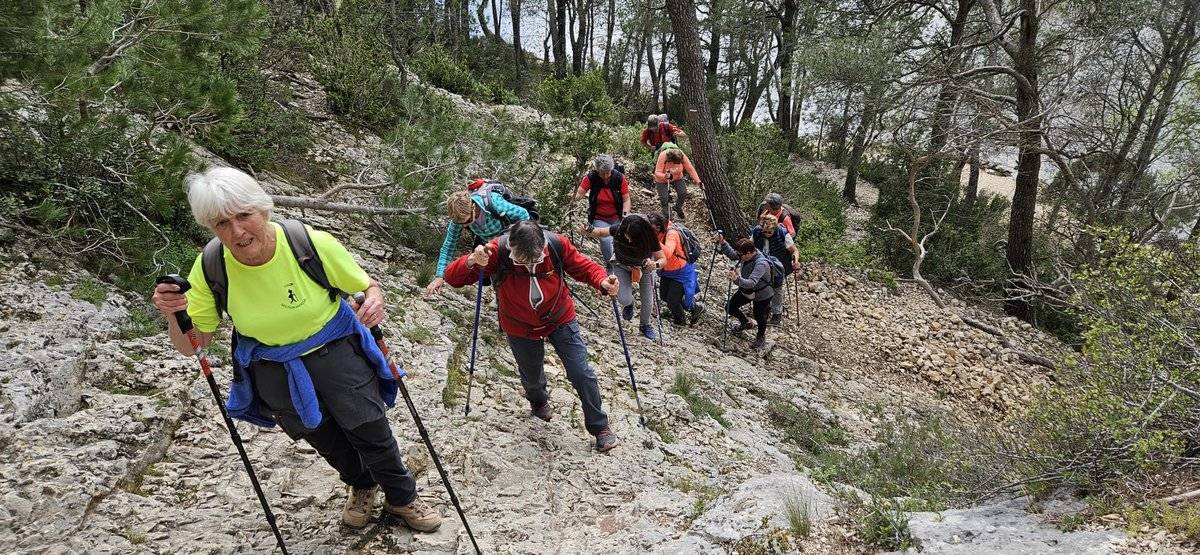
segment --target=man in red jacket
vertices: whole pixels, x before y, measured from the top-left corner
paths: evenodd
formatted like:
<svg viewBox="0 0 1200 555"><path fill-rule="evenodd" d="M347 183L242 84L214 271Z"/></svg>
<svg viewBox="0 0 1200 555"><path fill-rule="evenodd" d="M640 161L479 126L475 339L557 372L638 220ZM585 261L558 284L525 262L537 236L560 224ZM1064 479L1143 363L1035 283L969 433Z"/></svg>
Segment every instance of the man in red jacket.
<svg viewBox="0 0 1200 555"><path fill-rule="evenodd" d="M595 373L588 363L588 353L576 319L574 303L562 272L611 296L616 296L618 289L617 277L608 276L603 267L582 254L560 235L544 230L535 222L527 220L514 224L508 233L451 262L444 272L445 284L460 288L477 281L480 271L490 279L497 295L500 326L508 338L533 415L550 422L552 414L544 369L544 352L547 339L553 346L563 363L568 378L580 397L587 431L596 437L596 449L601 452L611 450L619 439L610 430Z"/></svg>

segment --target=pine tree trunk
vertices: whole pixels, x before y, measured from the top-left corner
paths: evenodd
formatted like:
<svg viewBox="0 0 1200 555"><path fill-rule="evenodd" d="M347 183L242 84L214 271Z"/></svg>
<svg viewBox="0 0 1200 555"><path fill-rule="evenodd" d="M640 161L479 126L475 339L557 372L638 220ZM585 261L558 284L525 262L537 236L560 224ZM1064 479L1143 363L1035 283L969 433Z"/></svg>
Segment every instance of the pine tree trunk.
<svg viewBox="0 0 1200 555"><path fill-rule="evenodd" d="M1023 11L1019 18L1020 33L1018 50L1014 58L1013 69L1025 78L1025 83L1018 82L1016 93L1016 105L1017 121L1022 122L1018 136L1018 153L1017 174L1006 247L1006 256L1009 267L1018 275L1028 275L1031 271L1033 248L1033 230L1041 163L1042 117L1038 116L1040 108L1040 100L1037 85L1038 74L1037 41L1040 23L1038 0L1021 0ZM1033 315L1028 303L1022 300L1012 300L1005 304L1006 313L1026 321L1033 321Z"/></svg>
<svg viewBox="0 0 1200 555"><path fill-rule="evenodd" d="M652 87L652 96L648 110L654 113L658 113L660 111L658 102L660 81L657 67L655 61L653 43L653 35L648 32L645 46L646 54L646 63L650 76Z"/></svg>
<svg viewBox="0 0 1200 555"><path fill-rule="evenodd" d="M867 139L878 112L881 101L881 97L885 89L885 83L881 80L873 83L865 98L866 102L861 116L861 120L855 133L851 151L847 166L847 174L842 192L842 197L852 204L857 205L856 194L856 187L860 164L867 145Z"/></svg>
<svg viewBox="0 0 1200 555"><path fill-rule="evenodd" d="M567 0L551 0L547 2L552 23L551 30L551 40L553 49L555 78L564 78L567 74L566 31L566 23L567 17L566 10Z"/></svg>
<svg viewBox="0 0 1200 555"><path fill-rule="evenodd" d="M964 193L963 206L968 211L972 208L976 201L978 196L978 185L980 173L980 164L978 146L973 146L968 154L968 160L967 162L969 169L967 185Z"/></svg>
<svg viewBox="0 0 1200 555"><path fill-rule="evenodd" d="M710 99L715 98L719 89L718 76L721 48L721 33L720 24L722 0L710 0L708 23L710 35L708 49L708 56L706 66L706 83L707 93ZM719 127L721 109L719 105L714 105L711 114L713 121L714 127Z"/></svg>
<svg viewBox="0 0 1200 555"><path fill-rule="evenodd" d="M611 79L610 54L613 47L613 41L615 22L615 0L609 0L607 4L606 23L606 35L602 71L606 83L611 83L618 80Z"/></svg>
<svg viewBox="0 0 1200 555"><path fill-rule="evenodd" d="M676 40L677 56L680 78L680 91L687 109L688 132L692 149L692 161L705 185L706 193L706 203L718 228L725 230L727 237L731 239L746 237L748 233L748 222L740 207L736 192L727 176L717 147L715 130L710 117L710 108L706 85L704 62L702 58L694 0L665 0Z"/></svg>
<svg viewBox="0 0 1200 555"><path fill-rule="evenodd" d="M784 0L780 24L780 46L775 65L780 69L779 97L778 112L774 117L788 141L788 152L793 151L795 144L791 127L793 69L792 64L793 52L796 40L796 20L799 12L796 0Z"/></svg>
<svg viewBox="0 0 1200 555"><path fill-rule="evenodd" d="M514 87L518 93L524 92L524 81L523 72L525 61L521 37L521 4L522 0L509 0L514 56L513 70L514 72Z"/></svg>

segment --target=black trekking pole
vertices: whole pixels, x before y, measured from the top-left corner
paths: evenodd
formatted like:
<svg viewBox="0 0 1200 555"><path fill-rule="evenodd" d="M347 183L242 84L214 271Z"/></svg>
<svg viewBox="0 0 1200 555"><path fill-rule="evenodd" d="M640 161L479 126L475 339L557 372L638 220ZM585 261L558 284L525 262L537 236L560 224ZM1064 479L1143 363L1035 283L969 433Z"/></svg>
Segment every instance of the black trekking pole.
<svg viewBox="0 0 1200 555"><path fill-rule="evenodd" d="M464 416L469 415L471 408L470 404L477 348L483 291L484 273L480 267L476 293L474 319L472 334L471 349L469 364L469 374Z"/></svg>
<svg viewBox="0 0 1200 555"><path fill-rule="evenodd" d="M725 315L722 330L721 349L723 352L727 350L727 345L726 338L729 331L730 303L733 291L733 281L730 279L727 289L727 295L726 302L723 308ZM736 268L736 264L730 269L732 270Z"/></svg>
<svg viewBox="0 0 1200 555"><path fill-rule="evenodd" d="M174 313L180 331L186 335L191 345L233 442L250 479L252 485L275 537L281 553L287 555L288 551L283 538L277 525L275 517L264 494L235 425L228 413L212 372L205 350L200 345L194 330L192 321L185 309ZM190 283L176 273L156 278L156 283L176 285L181 295L190 289Z"/></svg>
<svg viewBox="0 0 1200 555"><path fill-rule="evenodd" d="M707 294L711 280L712 273L719 248L717 245L713 245L713 250L706 278L704 292L702 296L702 302L707 300ZM723 236L723 231L718 229L717 232L719 236Z"/></svg>
<svg viewBox="0 0 1200 555"><path fill-rule="evenodd" d="M402 372L393 359L385 342L381 327L377 325L370 330L377 344L387 361L389 369L416 426L419 434L428 450L434 464L461 521L477 554L481 555L482 552L477 543L461 505L429 435L407 389ZM365 296L362 292L354 296L356 302L360 304Z"/></svg>
<svg viewBox="0 0 1200 555"><path fill-rule="evenodd" d="M623 349L624 355L627 365L634 398L636 403L639 415L639 424L644 428L646 425L646 420L639 396L635 377L628 346L621 322L617 301L615 297L611 297L611 304L615 321L619 334Z"/></svg>
<svg viewBox="0 0 1200 555"><path fill-rule="evenodd" d="M664 339L663 329L661 323L661 311L657 278L657 270L650 273L652 284L652 295L654 298L656 321L659 335L658 342L660 347L663 345Z"/></svg>

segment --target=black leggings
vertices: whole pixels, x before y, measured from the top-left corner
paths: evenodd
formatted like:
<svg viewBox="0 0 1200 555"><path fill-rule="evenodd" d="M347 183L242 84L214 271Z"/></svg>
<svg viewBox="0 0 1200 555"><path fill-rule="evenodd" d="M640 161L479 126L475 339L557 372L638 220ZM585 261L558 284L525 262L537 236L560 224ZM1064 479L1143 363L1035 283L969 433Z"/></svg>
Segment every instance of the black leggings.
<svg viewBox="0 0 1200 555"><path fill-rule="evenodd" d="M757 335L760 337L764 336L768 321L770 310L770 299L758 300L754 300L744 295L739 291L731 297L726 308L727 313L733 316L741 323L747 323L747 318L740 309L747 304L752 304L752 309L757 326Z"/></svg>
<svg viewBox="0 0 1200 555"><path fill-rule="evenodd" d="M683 305L685 295L683 285L679 282L672 279L664 278L660 278L659 291L661 297L671 313L674 322L678 325L686 325L687 311Z"/></svg>

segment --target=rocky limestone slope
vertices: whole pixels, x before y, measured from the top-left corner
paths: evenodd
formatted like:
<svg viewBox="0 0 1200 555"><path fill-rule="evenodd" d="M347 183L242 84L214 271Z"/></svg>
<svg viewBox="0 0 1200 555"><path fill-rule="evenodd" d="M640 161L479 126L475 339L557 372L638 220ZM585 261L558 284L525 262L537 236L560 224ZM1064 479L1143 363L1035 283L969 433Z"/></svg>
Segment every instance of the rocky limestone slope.
<svg viewBox="0 0 1200 555"><path fill-rule="evenodd" d="M581 290L580 318L614 427L624 442L608 455L595 454L580 421L579 406L554 355L547 356L556 417L548 424L529 416L506 344L496 329L494 300L487 298L470 418L462 416L463 376L474 291L449 292L427 301L418 295L415 254L379 243L352 220L309 213L308 221L337 235L388 290L390 344L410 375L406 380L485 551L504 553L648 552L703 553L781 549L796 552L863 552L855 532L835 514L837 488L813 482L794 461L790 448L767 415L769 393L828 424L836 422L860 437L873 427L866 406L882 403L898 415L947 408L974 415L1005 408L1038 374L982 340L953 355L947 349L965 342L951 315L932 312L911 289L894 293L841 270L810 268L792 322L765 363L744 351L745 339L730 338L731 351L722 352L714 315L696 329L668 329L665 349L638 337L630 345L649 428L640 427L609 305L594 293ZM93 303L74 298L92 280L67 262L42 259L36 246L23 239L0 249L0 338L5 346L0 381L0 551L20 553L196 553L271 552L274 541L194 360L174 354L161 331L147 334L130 323L130 311L144 308L144 301L112 292ZM275 430L238 425L293 553L465 553L470 547L406 410L392 409L390 419L423 494L443 507L447 520L436 534L413 534L388 516L359 532L343 528L337 521L345 490L313 450ZM992 534L997 513L977 509L914 517L913 530L930 552L990 552L1004 550L1013 536ZM312 157L336 158L355 168L372 168L379 139L348 131L321 113L320 92L300 78L293 107L304 110L325 129ZM1118 545L1120 532L1063 533L1034 515L1010 520L1034 552L1063 544L1104 553ZM815 530L806 538L790 537L785 510L788 500L801 500L812 509ZM722 408L721 421L693 409L671 389L678 373L691 378L693 392ZM275 192L305 192L305 187L271 176L263 181ZM653 197L642 191L638 202L653 207ZM929 393L956 383L940 399ZM227 380L227 367L218 365L219 382ZM939 519L954 519L954 528L938 526Z"/></svg>

